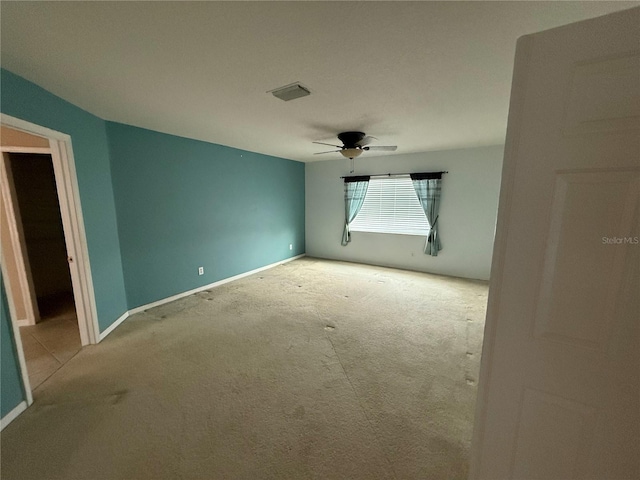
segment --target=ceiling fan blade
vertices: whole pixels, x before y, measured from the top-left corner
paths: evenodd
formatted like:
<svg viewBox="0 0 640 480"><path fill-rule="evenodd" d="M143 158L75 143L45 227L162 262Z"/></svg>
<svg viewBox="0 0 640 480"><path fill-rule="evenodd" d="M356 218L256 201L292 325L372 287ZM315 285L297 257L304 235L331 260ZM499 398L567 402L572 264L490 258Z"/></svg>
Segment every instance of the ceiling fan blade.
<svg viewBox="0 0 640 480"><path fill-rule="evenodd" d="M338 148L342 148L342 146L331 144L326 143L322 142L317 142L315 141L311 143L313 143L317 144L324 145L332 146Z"/></svg>
<svg viewBox="0 0 640 480"><path fill-rule="evenodd" d="M373 140L377 140L377 138L376 137L367 135L359 142L358 141L358 145L363 147L370 144Z"/></svg>
<svg viewBox="0 0 640 480"><path fill-rule="evenodd" d="M397 146L366 146L362 148L365 150L378 151L393 151L397 150Z"/></svg>
<svg viewBox="0 0 640 480"><path fill-rule="evenodd" d="M333 151L318 152L314 153L314 155L330 153L339 152L342 150L331 150Z"/></svg>

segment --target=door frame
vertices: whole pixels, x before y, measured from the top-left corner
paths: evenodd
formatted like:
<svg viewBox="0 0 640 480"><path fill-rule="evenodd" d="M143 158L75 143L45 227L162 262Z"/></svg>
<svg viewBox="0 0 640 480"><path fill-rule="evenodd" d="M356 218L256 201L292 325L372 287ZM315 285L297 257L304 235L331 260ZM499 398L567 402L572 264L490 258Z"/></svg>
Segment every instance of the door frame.
<svg viewBox="0 0 640 480"><path fill-rule="evenodd" d="M0 123L4 126L48 139L49 149L29 147L0 147L3 153L45 153L51 155L64 233L80 335L82 346L99 343L100 334L87 244L72 146L71 136L4 114L0 114ZM15 317L12 321L15 329L17 328ZM26 373L26 368L23 372L23 381Z"/></svg>

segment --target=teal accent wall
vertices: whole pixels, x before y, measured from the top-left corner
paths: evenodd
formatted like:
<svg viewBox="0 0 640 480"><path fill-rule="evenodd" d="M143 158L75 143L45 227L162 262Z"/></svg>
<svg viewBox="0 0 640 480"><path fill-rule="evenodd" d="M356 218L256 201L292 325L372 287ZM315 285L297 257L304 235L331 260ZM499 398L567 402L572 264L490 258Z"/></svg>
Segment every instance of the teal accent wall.
<svg viewBox="0 0 640 480"><path fill-rule="evenodd" d="M19 404L26 399L24 392L19 366L17 353L12 332L12 327L7 300L3 279L0 274L0 373L1 377L0 386L0 417L3 417L10 412Z"/></svg>
<svg viewBox="0 0 640 480"><path fill-rule="evenodd" d="M84 220L100 330L104 331L127 310L304 253L305 243L305 167L302 163L160 133L102 120L6 70L0 68L0 112L71 136L81 204ZM0 321L1 373L0 410L3 417L25 399L12 332L4 284L0 281L1 290ZM199 266L204 266L205 275L196 274Z"/></svg>
<svg viewBox="0 0 640 480"><path fill-rule="evenodd" d="M30 82L2 68L0 72L0 109L3 113L71 136L86 234L100 329L104 331L127 310L126 297L112 183L105 121L73 105Z"/></svg>
<svg viewBox="0 0 640 480"><path fill-rule="evenodd" d="M205 285L304 253L305 243L305 190L304 163L293 161L165 134L112 122L106 122L111 155L111 168L128 304L130 309ZM196 274L200 266L204 267L204 276Z"/></svg>

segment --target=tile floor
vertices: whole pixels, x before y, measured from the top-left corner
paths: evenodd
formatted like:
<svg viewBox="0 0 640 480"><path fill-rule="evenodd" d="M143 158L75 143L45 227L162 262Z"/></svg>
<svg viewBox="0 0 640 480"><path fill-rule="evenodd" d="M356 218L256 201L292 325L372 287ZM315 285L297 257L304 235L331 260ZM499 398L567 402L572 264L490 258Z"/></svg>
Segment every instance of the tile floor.
<svg viewBox="0 0 640 480"><path fill-rule="evenodd" d="M32 390L34 390L63 365L80 351L81 344L76 315L72 296L62 296L40 305L41 321L35 325L20 328L20 333Z"/></svg>

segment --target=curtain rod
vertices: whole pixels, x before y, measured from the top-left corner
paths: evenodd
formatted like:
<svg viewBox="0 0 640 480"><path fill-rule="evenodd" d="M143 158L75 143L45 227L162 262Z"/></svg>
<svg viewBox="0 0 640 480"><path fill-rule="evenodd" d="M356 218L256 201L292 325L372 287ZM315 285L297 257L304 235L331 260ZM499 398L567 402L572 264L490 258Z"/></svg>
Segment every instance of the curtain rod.
<svg viewBox="0 0 640 480"><path fill-rule="evenodd" d="M436 172L421 172L399 173L388 173L384 174L366 175L362 175L340 176L341 179L357 177L365 176L366 177L385 177L398 176L416 174L418 175L423 174L448 174L448 171L440 171Z"/></svg>

